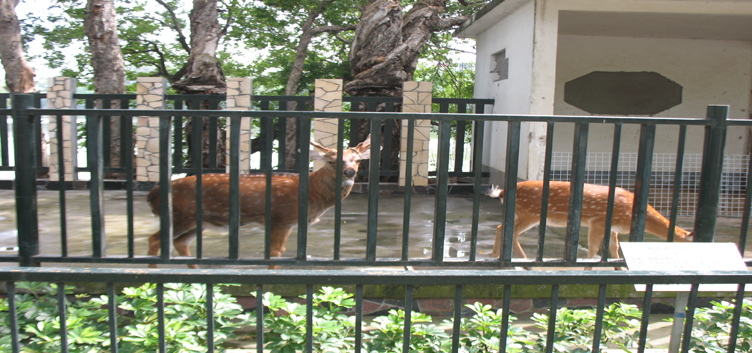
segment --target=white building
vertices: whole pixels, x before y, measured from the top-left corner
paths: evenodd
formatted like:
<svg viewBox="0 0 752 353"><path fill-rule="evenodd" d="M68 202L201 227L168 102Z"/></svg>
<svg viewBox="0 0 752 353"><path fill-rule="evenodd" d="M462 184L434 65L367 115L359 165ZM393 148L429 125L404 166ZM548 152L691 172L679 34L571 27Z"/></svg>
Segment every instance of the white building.
<svg viewBox="0 0 752 353"><path fill-rule="evenodd" d="M707 106L713 104L729 105L731 119L749 119L752 89L752 0L495 0L477 13L473 20L458 31L455 36L477 39L475 98L495 98L494 114L577 115L621 115L704 118ZM545 123L525 123L523 127L519 177L525 179L542 179L541 153L545 150ZM498 183L505 159L506 123L498 122L486 126L484 165L491 167L491 181ZM613 125L591 125L588 144L589 153L612 152ZM745 155L749 153L750 129L737 128L728 133L726 155ZM655 153L675 153L678 127L658 127ZM573 126L556 124L554 151L566 153L572 149ZM639 133L637 126L625 126L622 136L622 152L636 152ZM702 153L703 128L689 128L686 153ZM595 96L592 87L623 83L623 95L604 90ZM625 102L624 95L634 95L634 100ZM632 89L624 82L636 82Z"/></svg>

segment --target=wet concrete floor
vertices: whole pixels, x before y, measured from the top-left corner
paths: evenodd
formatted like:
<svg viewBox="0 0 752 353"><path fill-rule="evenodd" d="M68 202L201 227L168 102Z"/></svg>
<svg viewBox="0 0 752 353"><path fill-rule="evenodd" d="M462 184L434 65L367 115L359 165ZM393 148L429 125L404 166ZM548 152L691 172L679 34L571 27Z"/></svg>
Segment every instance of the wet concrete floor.
<svg viewBox="0 0 752 353"><path fill-rule="evenodd" d="M471 239L473 195L450 195L447 201L445 259L468 259ZM401 253L404 206L404 195L382 194L379 198L377 258L399 258ZM368 196L364 194L351 194L343 203L341 253L342 258L361 258L365 257L368 204ZM91 225L89 191L66 191L66 213L68 255L91 255ZM435 195L411 195L409 257L413 259L430 257L433 239ZM126 191L105 191L105 226L107 255L127 255ZM38 190L40 253L44 255L61 255L61 234L58 191ZM481 197L478 232L478 258L490 257L497 226L501 217L501 206L497 200ZM134 192L134 250L136 255L146 255L147 238L159 228L159 222L146 203L146 192ZM17 246L15 196L13 190L0 190L0 255L14 254ZM309 227L308 255L316 257L332 258L334 245L334 209L323 215L320 222ZM240 244L240 257L263 257L263 227L247 226L241 229ZM204 256L226 256L228 252L227 229L207 229L204 233ZM741 218L719 218L715 241L738 242ZM565 228L547 228L545 258L562 257ZM537 226L519 238L528 255L536 253L538 233ZM294 256L296 248L294 229L284 256ZM582 228L580 256L586 256L587 228ZM679 217L678 226L692 229L693 218ZM646 234L646 241L660 241L656 236ZM748 246L747 257L752 256L752 246ZM621 234L622 242L628 239L628 234ZM112 264L119 267L130 266L122 264Z"/></svg>

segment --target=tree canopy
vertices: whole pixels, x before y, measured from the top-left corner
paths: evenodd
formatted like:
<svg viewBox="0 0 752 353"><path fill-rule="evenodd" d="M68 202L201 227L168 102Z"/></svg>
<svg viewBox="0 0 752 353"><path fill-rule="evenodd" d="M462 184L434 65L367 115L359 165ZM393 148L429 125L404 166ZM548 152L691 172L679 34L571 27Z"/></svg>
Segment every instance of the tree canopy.
<svg viewBox="0 0 752 353"><path fill-rule="evenodd" d="M254 92L258 94L284 94L298 53L302 34L307 30L311 33L302 64L302 74L293 94L305 94L312 89L315 78L342 78L349 83L353 78L350 63L351 47L362 13L373 0L271 0L265 1L243 0L227 0L218 2L219 25L224 32L219 42L216 54L226 77L252 77L254 81ZM191 2L186 0L116 0L119 36L126 68L126 81L132 84L137 76L161 76L173 83L179 80L186 69L190 51L190 20ZM85 0L56 0L48 11L40 11L22 20L22 32L26 41L37 40L42 41L44 50L41 55L51 68L59 68L64 76L76 77L81 85L91 85L93 77L89 45L84 34ZM434 23L430 37L421 55L424 67L434 65L434 71L448 68L456 70L457 66L452 54L453 41L447 27L442 29ZM446 19L469 15L483 4L477 3L466 6L458 2L409 0L401 2L405 12L409 14L416 2L441 7L437 18Z"/></svg>

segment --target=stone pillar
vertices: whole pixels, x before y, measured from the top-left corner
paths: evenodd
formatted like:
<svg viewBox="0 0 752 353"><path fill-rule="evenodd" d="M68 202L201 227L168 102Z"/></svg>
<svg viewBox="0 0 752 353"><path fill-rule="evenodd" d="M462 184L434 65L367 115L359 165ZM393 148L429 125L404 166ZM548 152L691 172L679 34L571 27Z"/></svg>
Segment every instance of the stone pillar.
<svg viewBox="0 0 752 353"><path fill-rule="evenodd" d="M412 180L414 186L428 186L428 181L429 146L431 127L430 120L418 120L415 124L413 145ZM432 82L422 82L408 81L403 83L403 112L408 113L430 113L432 100ZM407 119L402 119L401 155L399 185L405 187L405 173L407 146Z"/></svg>
<svg viewBox="0 0 752 353"><path fill-rule="evenodd" d="M136 143L138 154L136 158L137 172L137 181L150 182L159 182L159 117L138 117ZM168 81L164 78L152 77L139 77L137 80L137 105L136 109L149 110L154 110L165 109L165 95Z"/></svg>
<svg viewBox="0 0 752 353"><path fill-rule="evenodd" d="M50 152L49 175L50 181L59 181L59 175L58 154L62 153L64 161L64 177L66 181L77 180L77 173L73 170L77 165L77 141L76 116L62 116L62 126L57 126L56 116L49 116ZM61 77L48 78L47 104L47 108L52 109L70 109L75 107L76 102L73 96L76 90L77 83L75 78ZM62 130L62 151L59 150L57 135L58 128Z"/></svg>
<svg viewBox="0 0 752 353"><path fill-rule="evenodd" d="M226 102L227 106L227 110L241 110L246 111L252 109L251 103L252 97L252 78L227 78L227 97ZM246 174L250 173L251 144L251 117L242 117L240 124L240 174ZM228 128L226 132L227 142L227 165L226 169L229 174L230 161L229 157L230 149L230 125L228 120Z"/></svg>
<svg viewBox="0 0 752 353"><path fill-rule="evenodd" d="M315 79L315 86L314 110L326 112L342 112L342 101L343 80L339 79ZM338 119L330 118L325 118L321 119L316 119L314 127L314 140L329 148L336 148L337 144ZM314 161L314 170L318 170L324 165L324 161Z"/></svg>

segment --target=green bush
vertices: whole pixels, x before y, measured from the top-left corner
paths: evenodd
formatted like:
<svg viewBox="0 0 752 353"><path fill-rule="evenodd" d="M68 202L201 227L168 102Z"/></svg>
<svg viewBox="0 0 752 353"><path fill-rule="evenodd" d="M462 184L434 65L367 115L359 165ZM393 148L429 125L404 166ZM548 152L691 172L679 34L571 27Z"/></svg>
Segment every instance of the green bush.
<svg viewBox="0 0 752 353"><path fill-rule="evenodd" d="M355 318L341 313L344 309L349 309L355 305L352 295L339 288L323 287L320 294L314 294L312 301L314 306L313 311L313 346L315 352L350 351L354 350L354 338L351 337L354 332L355 324ZM303 351L305 347L306 327L306 306L288 302L281 297L267 291L262 298L263 305L269 309L269 313L264 315L264 327L270 330L264 336L265 341L270 343L265 347L273 352L290 352ZM251 320L251 324L256 324L255 315ZM306 299L305 295L300 297Z"/></svg>
<svg viewBox="0 0 752 353"><path fill-rule="evenodd" d="M206 286L201 284L165 284L164 298L165 304L165 327L168 352L206 352L206 338L207 318L205 306L206 300ZM16 295L20 337L24 352L60 352L61 338L59 332L59 312L56 294L58 287L54 284L19 282L16 288L30 293ZM126 315L118 315L117 329L119 352L129 353L158 351L157 301L156 284L146 284L140 287L125 288L116 299L119 308L126 311ZM109 322L107 306L108 296L90 298L79 294L73 302L66 300L66 323L68 331L68 350L73 353L91 353L109 349L110 343ZM221 292L221 286L215 286L213 294L215 327L214 332L214 343L218 352L224 351L220 344L233 337L237 328L248 323L248 318L234 298ZM9 351L11 346L7 299L1 299L0 304L0 351ZM65 287L66 294L72 293L72 287Z"/></svg>
<svg viewBox="0 0 752 353"><path fill-rule="evenodd" d="M164 301L167 352L205 352L207 344L206 286L202 284L165 284ZM56 285L20 282L15 285L23 294L16 295L20 339L23 352L59 352L61 344ZM139 287L126 288L116 298L118 308L126 313L118 315L117 329L119 351L126 353L158 351L156 284L146 284ZM355 317L344 313L355 305L352 295L339 288L323 287L313 298L313 346L315 352L355 351ZM90 297L79 295L73 300L66 299L66 320L69 352L81 353L109 351L110 339L107 304L108 296ZM306 306L286 300L272 293L265 293L261 303L269 310L263 315L266 349L276 352L295 352L304 350L306 333ZM479 303L465 305L473 311L472 317L460 319L460 352L472 353L499 352L503 311ZM691 352L727 352L734 305L727 302L713 302L712 308L696 309ZM554 352L590 352L595 331L595 310L575 310L560 308L556 313ZM607 345L628 349L636 346L641 313L636 306L616 303L605 308L601 336L602 347ZM405 315L404 310L390 310L388 315L374 318L369 327L363 327L362 352L402 352ZM221 344L234 337L238 328L256 324L255 317L245 314L234 298L221 292L222 287L215 285L213 298L214 326L214 347L219 352L225 351ZM444 329L433 324L431 316L413 311L411 317L410 352L448 352L451 347L451 338ZM533 321L539 330L532 332L520 327L509 327L505 351L512 353L539 352L545 349L549 315L534 314ZM743 302L736 352L752 353L752 300ZM0 351L9 351L11 343L7 299L0 299ZM443 326L452 327L453 320L443 320ZM72 294L72 288L65 287L66 294ZM510 315L510 323L517 319Z"/></svg>
<svg viewBox="0 0 752 353"><path fill-rule="evenodd" d="M690 351L706 353L727 352L730 335L732 318L733 317L734 305L726 301L720 302L713 301L711 308L700 308L696 309L694 318L695 324L693 328L690 344ZM747 353L752 352L752 300L747 299L743 301L736 347L734 352Z"/></svg>

